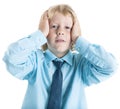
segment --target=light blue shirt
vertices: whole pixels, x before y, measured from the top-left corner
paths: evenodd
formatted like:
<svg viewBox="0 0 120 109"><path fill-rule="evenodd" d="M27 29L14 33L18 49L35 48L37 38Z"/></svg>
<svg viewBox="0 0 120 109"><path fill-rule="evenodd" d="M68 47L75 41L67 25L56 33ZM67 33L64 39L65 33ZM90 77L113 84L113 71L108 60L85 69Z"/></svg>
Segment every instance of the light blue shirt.
<svg viewBox="0 0 120 109"><path fill-rule="evenodd" d="M52 52L47 49L47 50L43 52L43 51L39 49L41 45L42 45L47 42L47 40L40 30L38 30L32 34L16 42L11 44L6 52L4 57L3 59L6 64L8 71L14 76L20 79L27 80L28 80L28 86L25 97L23 102L22 109L46 109L46 105L47 106L50 89L53 74L56 68L55 67L52 61L56 59L60 60L64 60L65 62L62 67L63 78L62 95L62 109L87 109L86 99L84 89L87 86L98 83L111 76L115 70L117 65L114 57L109 53L105 51L103 47L96 45L90 43L82 37L79 37L76 42L75 47L75 48L78 52L79 53L74 53L70 50L64 57L58 59Z"/></svg>

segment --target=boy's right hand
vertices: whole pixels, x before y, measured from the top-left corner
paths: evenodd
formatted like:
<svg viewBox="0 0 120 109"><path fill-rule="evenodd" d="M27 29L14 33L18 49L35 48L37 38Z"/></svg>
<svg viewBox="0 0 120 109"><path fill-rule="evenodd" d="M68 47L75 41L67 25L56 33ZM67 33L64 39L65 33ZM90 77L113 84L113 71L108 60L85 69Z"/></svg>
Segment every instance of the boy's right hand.
<svg viewBox="0 0 120 109"><path fill-rule="evenodd" d="M39 30L47 37L49 33L49 25L48 16L48 12L46 10L41 17L39 25Z"/></svg>

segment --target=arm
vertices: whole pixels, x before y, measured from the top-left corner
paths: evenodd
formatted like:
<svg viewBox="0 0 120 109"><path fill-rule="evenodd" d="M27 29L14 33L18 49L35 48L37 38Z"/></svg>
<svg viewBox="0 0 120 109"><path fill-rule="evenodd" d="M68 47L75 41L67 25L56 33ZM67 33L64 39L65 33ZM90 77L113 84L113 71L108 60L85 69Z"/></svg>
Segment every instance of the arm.
<svg viewBox="0 0 120 109"><path fill-rule="evenodd" d="M8 48L8 49L5 54L3 59L6 64L7 68L7 69L11 74L20 79L25 79L28 74L33 71L34 68L35 70L36 58L36 53L35 53L40 47L42 45L46 42L46 39L42 33L42 32L39 31L39 30L35 32L27 37L24 38L19 40L16 42L11 44ZM42 53L41 56L42 58Z"/></svg>
<svg viewBox="0 0 120 109"><path fill-rule="evenodd" d="M77 51L79 52L81 59L80 57L81 61L81 62L79 67L82 73L81 75L82 79L85 84L90 85L94 83L98 83L104 80L109 77L114 73L117 68L117 63L115 57L110 53L105 50L102 46L98 45L92 44L86 40L82 37L81 37L79 38L78 38L76 42L76 46L75 46Z"/></svg>
<svg viewBox="0 0 120 109"><path fill-rule="evenodd" d="M82 72L81 77L83 81L86 85L90 85L94 83L98 83L109 77L114 73L117 68L117 63L115 57L110 53L105 50L102 46L98 45L92 44L86 40L82 37L78 37L78 33L79 34L81 35L80 28L78 20L75 20L74 27L73 26L74 31L72 32L74 32L72 38L75 44L75 48L79 53L79 68L81 69L78 69Z"/></svg>
<svg viewBox="0 0 120 109"><path fill-rule="evenodd" d="M39 30L28 36L22 39L17 41L17 42L11 44L8 48L8 49L5 54L3 59L6 64L7 68L7 69L11 74L20 79L28 79L28 75L30 76L36 68L36 61L37 55L36 57L36 52L40 47L41 46L45 43L47 42L46 38L45 34L46 36L46 30L48 33L48 24L45 22L48 22L47 19L45 20L41 18L39 26ZM41 53L40 58L42 58L43 57L42 50ZM44 13L42 17L45 16Z"/></svg>

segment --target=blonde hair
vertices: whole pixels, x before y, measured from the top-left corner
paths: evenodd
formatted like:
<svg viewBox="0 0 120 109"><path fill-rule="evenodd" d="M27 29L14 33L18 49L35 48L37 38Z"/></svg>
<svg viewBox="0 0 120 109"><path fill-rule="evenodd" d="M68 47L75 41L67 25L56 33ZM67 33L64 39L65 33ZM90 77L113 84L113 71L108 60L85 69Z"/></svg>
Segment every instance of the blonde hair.
<svg viewBox="0 0 120 109"><path fill-rule="evenodd" d="M48 19L52 19L56 12L58 12L64 15L65 16L70 15L71 16L73 21L74 21L76 15L74 11L69 5L65 4L58 4L60 5L51 6L48 10ZM45 51L48 47L47 48L47 43L46 43L42 46L42 50ZM73 48L74 47L71 47L71 51Z"/></svg>
<svg viewBox="0 0 120 109"><path fill-rule="evenodd" d="M64 4L59 4L61 5L56 5L49 8L48 11L48 15L49 19L53 19L52 18L56 12L58 12L64 15L64 16L71 15L72 19L74 19L75 13L72 8L68 5Z"/></svg>

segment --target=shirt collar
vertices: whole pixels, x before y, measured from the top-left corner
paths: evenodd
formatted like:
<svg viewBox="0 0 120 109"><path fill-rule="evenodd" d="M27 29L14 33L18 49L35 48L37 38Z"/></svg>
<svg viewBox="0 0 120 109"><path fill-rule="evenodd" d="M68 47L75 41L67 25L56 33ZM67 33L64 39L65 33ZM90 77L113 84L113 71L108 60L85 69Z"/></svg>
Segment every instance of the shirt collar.
<svg viewBox="0 0 120 109"><path fill-rule="evenodd" d="M66 62L70 65L72 65L72 61L73 55L70 50L64 57L60 58L56 57L49 49L47 49L44 54L45 54L46 61L48 64L52 61L56 59L62 60Z"/></svg>
<svg viewBox="0 0 120 109"><path fill-rule="evenodd" d="M64 57L61 58L70 65L72 66L72 59L73 61L72 57L73 59L73 54L71 52L70 50Z"/></svg>

